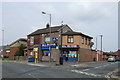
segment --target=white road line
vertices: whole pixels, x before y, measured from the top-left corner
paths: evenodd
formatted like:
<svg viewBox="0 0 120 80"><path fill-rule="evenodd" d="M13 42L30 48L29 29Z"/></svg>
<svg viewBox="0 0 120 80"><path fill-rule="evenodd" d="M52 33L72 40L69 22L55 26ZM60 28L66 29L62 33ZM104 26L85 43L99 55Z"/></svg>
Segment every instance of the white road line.
<svg viewBox="0 0 120 80"><path fill-rule="evenodd" d="M81 71L87 71L91 69L85 69Z"/></svg>
<svg viewBox="0 0 120 80"><path fill-rule="evenodd" d="M91 73L89 73L77 70L69 70L72 72L83 74L96 77L100 77L102 75L98 75Z"/></svg>
<svg viewBox="0 0 120 80"><path fill-rule="evenodd" d="M46 65L34 64L27 64L29 65L36 66L47 67Z"/></svg>

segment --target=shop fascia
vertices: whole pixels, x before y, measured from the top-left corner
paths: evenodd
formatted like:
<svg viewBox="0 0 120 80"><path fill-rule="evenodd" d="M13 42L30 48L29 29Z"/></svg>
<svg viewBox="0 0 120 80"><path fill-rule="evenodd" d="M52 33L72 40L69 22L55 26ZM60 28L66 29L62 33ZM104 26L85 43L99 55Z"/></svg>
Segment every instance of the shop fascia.
<svg viewBox="0 0 120 80"><path fill-rule="evenodd" d="M44 43L40 45L42 47L40 48L52 47L57 47L58 45L58 43Z"/></svg>
<svg viewBox="0 0 120 80"><path fill-rule="evenodd" d="M59 48L80 48L80 46L78 45L59 45Z"/></svg>

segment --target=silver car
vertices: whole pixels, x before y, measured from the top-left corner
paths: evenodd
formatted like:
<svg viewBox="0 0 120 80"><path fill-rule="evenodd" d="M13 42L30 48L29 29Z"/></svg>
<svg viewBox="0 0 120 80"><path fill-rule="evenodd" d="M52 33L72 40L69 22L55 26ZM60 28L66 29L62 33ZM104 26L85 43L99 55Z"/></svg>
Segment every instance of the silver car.
<svg viewBox="0 0 120 80"><path fill-rule="evenodd" d="M115 60L116 62L115 57L109 57L108 60L108 62L115 62Z"/></svg>

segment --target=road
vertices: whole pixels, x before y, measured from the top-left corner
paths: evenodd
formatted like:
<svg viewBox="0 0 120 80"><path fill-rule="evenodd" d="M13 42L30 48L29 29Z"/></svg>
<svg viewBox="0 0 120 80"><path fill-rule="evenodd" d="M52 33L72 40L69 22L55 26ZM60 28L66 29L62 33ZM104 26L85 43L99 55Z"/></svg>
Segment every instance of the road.
<svg viewBox="0 0 120 80"><path fill-rule="evenodd" d="M2 65L2 77L5 78L105 78L105 74L106 75L110 72L118 68L118 62L97 62L87 65L89 64L87 64L83 66L71 67L73 66L65 68L63 67L56 67L58 66L53 67L39 66L30 65L26 64L19 63L7 62L3 62Z"/></svg>

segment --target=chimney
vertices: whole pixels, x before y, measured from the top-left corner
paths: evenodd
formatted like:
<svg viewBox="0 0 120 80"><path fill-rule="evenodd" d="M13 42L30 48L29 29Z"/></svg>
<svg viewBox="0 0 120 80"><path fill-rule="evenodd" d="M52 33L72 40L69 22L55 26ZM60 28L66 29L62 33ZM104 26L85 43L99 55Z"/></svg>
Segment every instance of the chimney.
<svg viewBox="0 0 120 80"><path fill-rule="evenodd" d="M50 26L48 22L46 25L46 28L49 28Z"/></svg>

